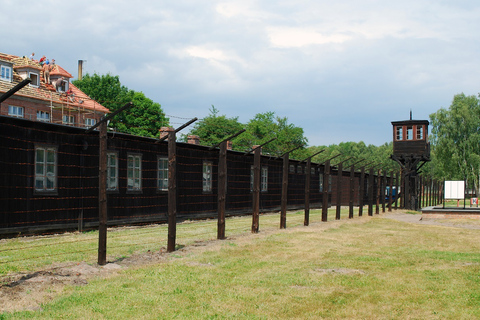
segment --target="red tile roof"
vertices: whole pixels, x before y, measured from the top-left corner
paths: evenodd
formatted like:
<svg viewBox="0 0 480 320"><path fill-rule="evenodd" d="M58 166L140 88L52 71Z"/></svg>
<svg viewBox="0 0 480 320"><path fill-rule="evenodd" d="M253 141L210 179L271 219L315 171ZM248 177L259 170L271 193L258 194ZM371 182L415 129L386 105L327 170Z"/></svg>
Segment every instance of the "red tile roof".
<svg viewBox="0 0 480 320"><path fill-rule="evenodd" d="M13 63L13 81L11 82L0 80L0 95L6 92L23 80L23 78L15 70L27 67L33 69L38 70L40 75L40 86L35 86L27 85L17 92L14 96L36 99L57 106L64 106L70 108L77 108L85 111L85 109L102 113L109 113L110 111L99 103L92 99L71 83L69 83L69 88L74 95L68 95L63 92L57 92L53 85L45 83L43 76L42 68L38 62L25 57L20 57L3 53L0 53L0 60ZM64 69L58 65L54 65L54 69L50 72L50 76L62 76L67 80L74 77Z"/></svg>

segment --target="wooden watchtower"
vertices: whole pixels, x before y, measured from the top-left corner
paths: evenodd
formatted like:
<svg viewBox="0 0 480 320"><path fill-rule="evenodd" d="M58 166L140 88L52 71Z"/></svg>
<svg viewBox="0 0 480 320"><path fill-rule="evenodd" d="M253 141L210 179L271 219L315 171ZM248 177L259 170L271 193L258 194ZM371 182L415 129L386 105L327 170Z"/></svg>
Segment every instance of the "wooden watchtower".
<svg viewBox="0 0 480 320"><path fill-rule="evenodd" d="M399 163L402 169L403 187L402 193L404 198L404 207L407 209L418 210L418 191L416 187L419 170L426 162L430 161L430 145L428 141L428 130L429 120L412 120L412 115L410 112L410 120L396 121L392 122L393 128L393 153L391 159Z"/></svg>

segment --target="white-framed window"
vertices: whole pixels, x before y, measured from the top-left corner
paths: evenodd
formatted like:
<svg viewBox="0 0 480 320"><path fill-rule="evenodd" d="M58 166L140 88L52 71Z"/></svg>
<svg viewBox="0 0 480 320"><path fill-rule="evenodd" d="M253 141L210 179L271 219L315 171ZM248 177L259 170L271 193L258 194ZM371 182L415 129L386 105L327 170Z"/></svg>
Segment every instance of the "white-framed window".
<svg viewBox="0 0 480 320"><path fill-rule="evenodd" d="M39 146L35 148L35 190L39 192L51 192L56 190L57 186L57 155L56 148L52 147L41 147Z"/></svg>
<svg viewBox="0 0 480 320"><path fill-rule="evenodd" d="M416 139L419 140L423 140L424 136L423 130L423 126L421 125L417 125L416 128Z"/></svg>
<svg viewBox="0 0 480 320"><path fill-rule="evenodd" d="M118 190L118 157L117 153L113 152L108 152L107 155L107 190L112 191Z"/></svg>
<svg viewBox="0 0 480 320"><path fill-rule="evenodd" d="M328 192L332 192L332 175L329 175L328 182L329 183L328 188Z"/></svg>
<svg viewBox="0 0 480 320"><path fill-rule="evenodd" d="M30 79L32 80L30 84L32 86L38 87L40 84L40 79L39 74L31 72L29 74Z"/></svg>
<svg viewBox="0 0 480 320"><path fill-rule="evenodd" d="M268 167L264 166L261 169L261 191L263 192L267 192L268 190Z"/></svg>
<svg viewBox="0 0 480 320"><path fill-rule="evenodd" d="M38 112L37 110L37 121L50 122L50 116L49 112L39 110Z"/></svg>
<svg viewBox="0 0 480 320"><path fill-rule="evenodd" d="M8 106L8 115L14 117L23 118L24 116L24 108L22 107L12 106Z"/></svg>
<svg viewBox="0 0 480 320"><path fill-rule="evenodd" d="M413 126L407 126L407 140L413 140Z"/></svg>
<svg viewBox="0 0 480 320"><path fill-rule="evenodd" d="M401 126L397 126L396 129L396 140L400 141L403 140L403 127Z"/></svg>
<svg viewBox="0 0 480 320"><path fill-rule="evenodd" d="M63 115L62 121L63 119L63 124L69 124L73 125L75 122L75 117L73 116L67 115Z"/></svg>
<svg viewBox="0 0 480 320"><path fill-rule="evenodd" d="M289 166L289 172L291 173L295 173L295 165L291 164Z"/></svg>
<svg viewBox="0 0 480 320"><path fill-rule="evenodd" d="M211 162L207 161L204 161L203 164L203 183L202 188L203 192L211 192L212 190L212 182L213 178L212 169L213 166Z"/></svg>
<svg viewBox="0 0 480 320"><path fill-rule="evenodd" d="M297 165L297 173L299 174L303 174L303 167L301 165Z"/></svg>
<svg viewBox="0 0 480 320"><path fill-rule="evenodd" d="M323 173L319 173L319 192L323 192L324 187L323 184L324 186L323 179L324 181L323 177Z"/></svg>
<svg viewBox="0 0 480 320"><path fill-rule="evenodd" d="M315 175L316 171L317 170L313 167L311 167L311 175Z"/></svg>
<svg viewBox="0 0 480 320"><path fill-rule="evenodd" d="M96 119L90 118L85 118L85 126L87 127L91 127L95 125L96 123Z"/></svg>
<svg viewBox="0 0 480 320"><path fill-rule="evenodd" d="M158 190L163 191L168 191L168 158L166 157L158 157L157 162L157 168L158 166L157 175L157 179L158 183L157 184Z"/></svg>
<svg viewBox="0 0 480 320"><path fill-rule="evenodd" d="M0 80L8 81L11 82L12 80L12 68L8 66L2 65L0 67Z"/></svg>
<svg viewBox="0 0 480 320"><path fill-rule="evenodd" d="M132 191L140 191L141 189L141 156L139 155L128 155L127 158L127 190Z"/></svg>

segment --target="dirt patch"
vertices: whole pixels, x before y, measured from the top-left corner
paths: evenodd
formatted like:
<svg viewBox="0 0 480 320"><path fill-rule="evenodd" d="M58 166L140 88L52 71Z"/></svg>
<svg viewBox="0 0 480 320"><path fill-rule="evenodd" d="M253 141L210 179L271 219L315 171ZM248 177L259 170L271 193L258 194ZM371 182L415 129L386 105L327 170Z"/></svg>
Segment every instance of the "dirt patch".
<svg viewBox="0 0 480 320"><path fill-rule="evenodd" d="M324 274L332 274L349 275L360 274L364 274L366 273L362 270L353 269L341 268L338 268L334 269L315 269L314 272Z"/></svg>

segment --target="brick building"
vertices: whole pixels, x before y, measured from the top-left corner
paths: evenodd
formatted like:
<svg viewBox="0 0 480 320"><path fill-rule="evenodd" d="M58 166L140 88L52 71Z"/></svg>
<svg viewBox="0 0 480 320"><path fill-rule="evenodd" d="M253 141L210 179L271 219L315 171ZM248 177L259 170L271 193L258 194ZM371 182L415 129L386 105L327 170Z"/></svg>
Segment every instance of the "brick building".
<svg viewBox="0 0 480 320"><path fill-rule="evenodd" d="M69 72L54 63L45 64L29 58L0 53L0 96L25 79L30 77L31 83L0 104L0 115L4 115L38 121L68 125L78 127L89 127L95 124L104 115L110 111L88 96L70 82L73 77ZM46 73L49 73L50 80Z"/></svg>

